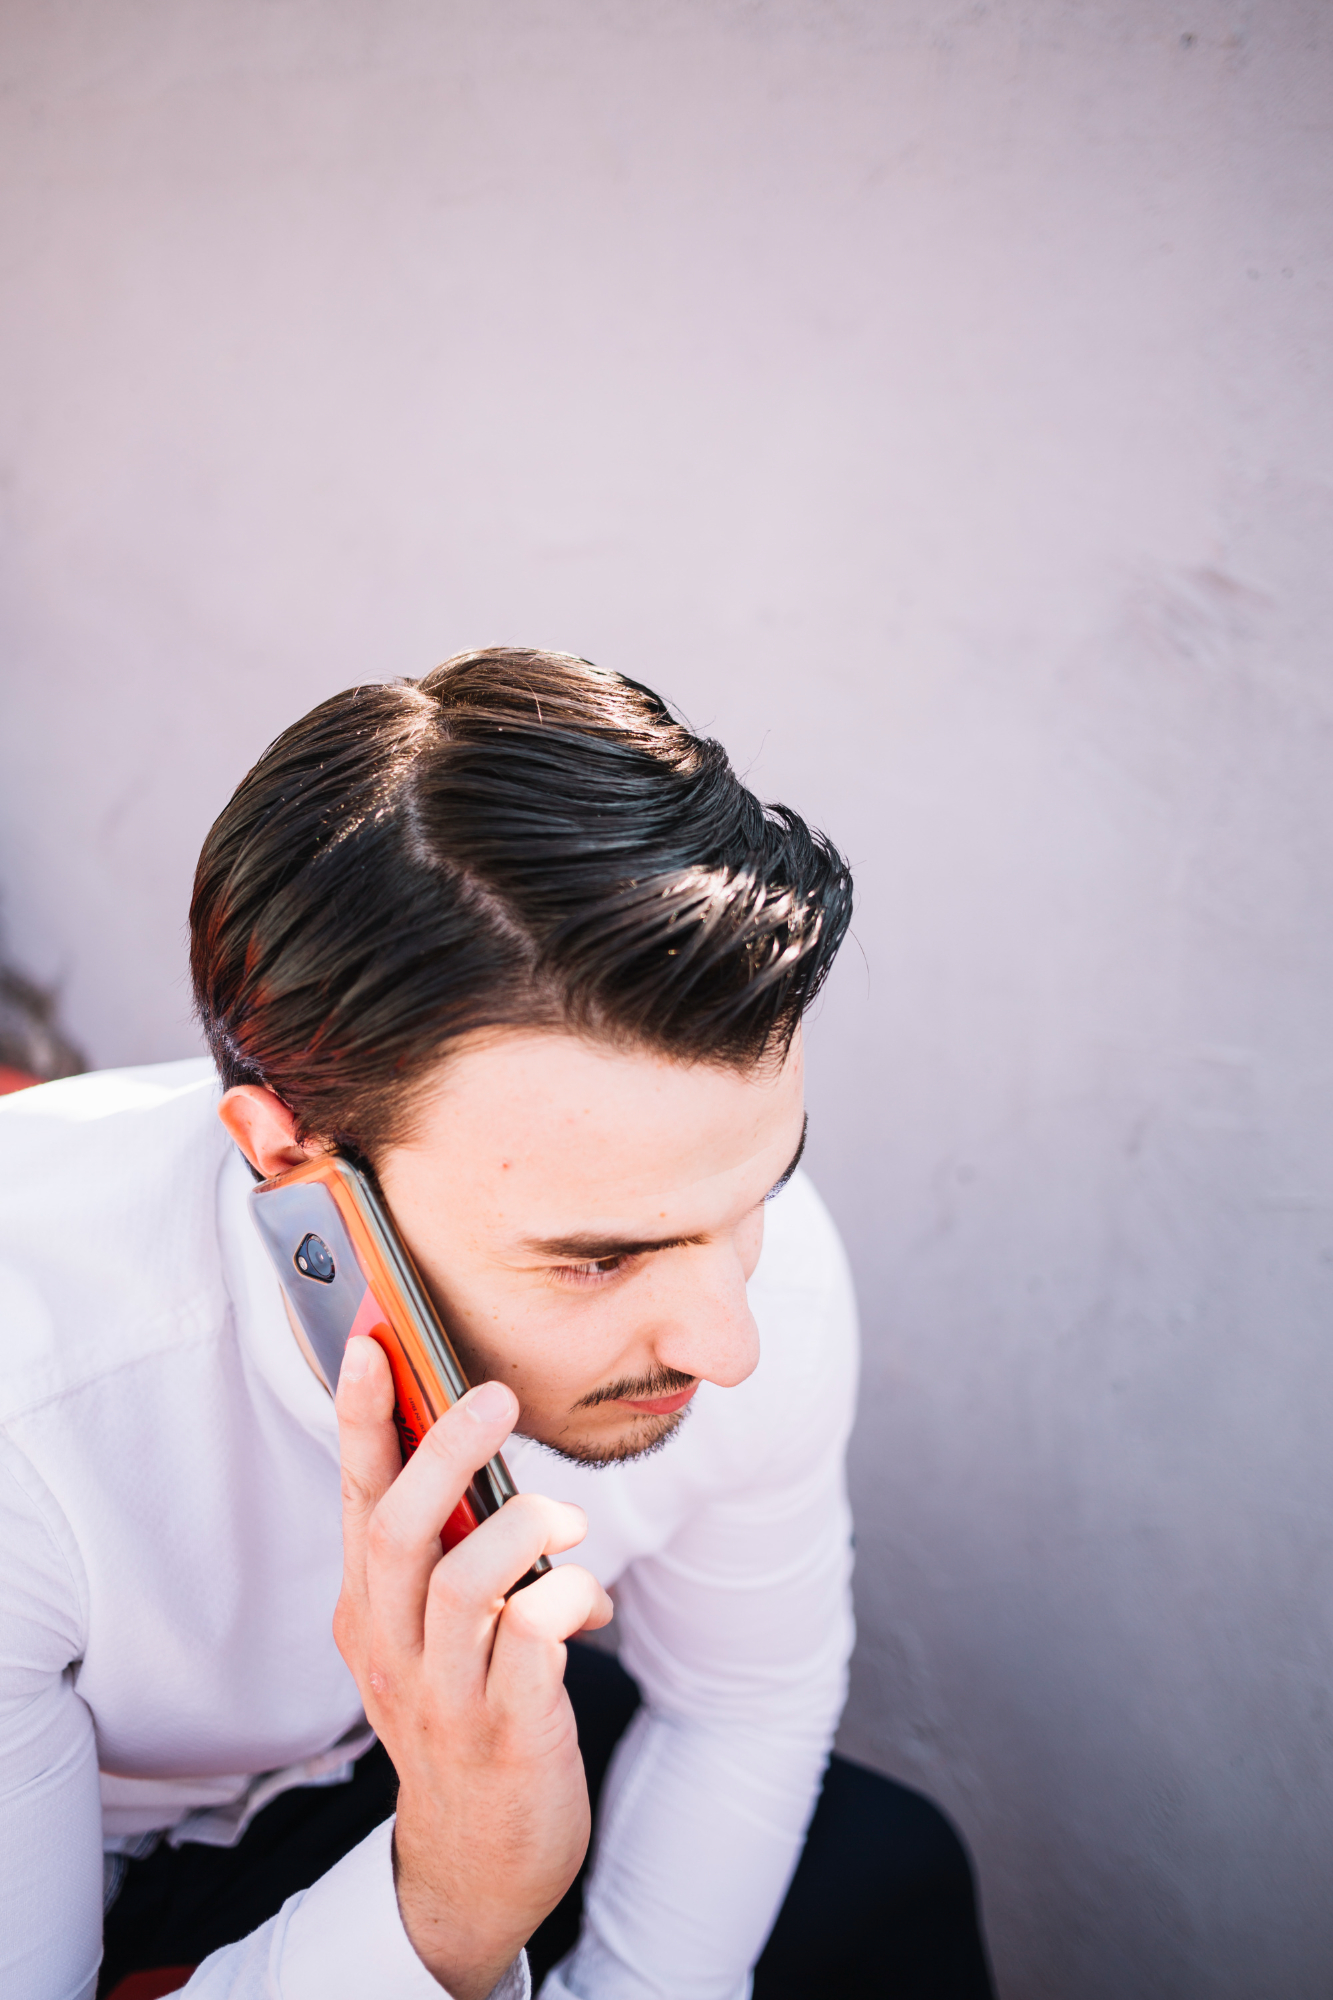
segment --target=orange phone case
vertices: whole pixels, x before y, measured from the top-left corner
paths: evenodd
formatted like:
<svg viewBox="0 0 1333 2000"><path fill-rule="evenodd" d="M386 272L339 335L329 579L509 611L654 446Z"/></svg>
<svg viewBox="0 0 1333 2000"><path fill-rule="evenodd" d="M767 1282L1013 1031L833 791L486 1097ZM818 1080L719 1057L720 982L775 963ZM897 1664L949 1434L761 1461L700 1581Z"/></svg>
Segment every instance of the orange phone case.
<svg viewBox="0 0 1333 2000"><path fill-rule="evenodd" d="M405 1463L429 1429L469 1386L431 1299L370 1176L347 1159L326 1154L256 1186L250 1196L252 1214L284 1290L331 1391L335 1391L343 1348L354 1334L375 1338L388 1359L395 1390L395 1420ZM502 1457L497 1454L478 1472L441 1531L445 1550L453 1547L516 1492ZM551 1568L542 1556L522 1583ZM312 1243L320 1250L301 1257Z"/></svg>

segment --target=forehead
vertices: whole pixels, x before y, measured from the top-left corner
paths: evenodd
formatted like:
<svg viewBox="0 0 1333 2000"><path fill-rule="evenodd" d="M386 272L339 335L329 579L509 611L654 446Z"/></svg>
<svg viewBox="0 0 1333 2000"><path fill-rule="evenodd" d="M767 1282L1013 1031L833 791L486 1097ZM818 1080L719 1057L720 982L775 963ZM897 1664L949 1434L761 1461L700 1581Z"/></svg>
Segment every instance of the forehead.
<svg viewBox="0 0 1333 2000"><path fill-rule="evenodd" d="M757 1200L785 1166L800 1135L803 1085L799 1035L787 1060L740 1070L702 1063L684 1064L639 1048L619 1049L560 1033L509 1032L473 1037L442 1064L423 1100L412 1139L395 1162L449 1186L523 1221L641 1219L645 1205L709 1204L747 1197L751 1178Z"/></svg>

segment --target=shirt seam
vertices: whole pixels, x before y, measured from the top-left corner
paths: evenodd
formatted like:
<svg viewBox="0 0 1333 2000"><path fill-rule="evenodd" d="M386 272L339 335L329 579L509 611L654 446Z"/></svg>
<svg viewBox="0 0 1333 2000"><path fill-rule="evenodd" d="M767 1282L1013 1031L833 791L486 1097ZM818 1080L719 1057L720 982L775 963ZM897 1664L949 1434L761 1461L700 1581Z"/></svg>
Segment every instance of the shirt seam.
<svg viewBox="0 0 1333 2000"><path fill-rule="evenodd" d="M0 1429L6 1432L15 1424L85 1391L110 1381L123 1372L160 1359L174 1349L186 1351L220 1338L224 1330L216 1325L205 1325L174 1340L168 1339L155 1346L146 1346L136 1353L27 1402L13 1406L0 1417ZM178 1330L182 1321L210 1319L209 1301L205 1295L197 1294L185 1308L171 1307L146 1324L147 1338L166 1321ZM235 1316L228 1299L229 1319Z"/></svg>

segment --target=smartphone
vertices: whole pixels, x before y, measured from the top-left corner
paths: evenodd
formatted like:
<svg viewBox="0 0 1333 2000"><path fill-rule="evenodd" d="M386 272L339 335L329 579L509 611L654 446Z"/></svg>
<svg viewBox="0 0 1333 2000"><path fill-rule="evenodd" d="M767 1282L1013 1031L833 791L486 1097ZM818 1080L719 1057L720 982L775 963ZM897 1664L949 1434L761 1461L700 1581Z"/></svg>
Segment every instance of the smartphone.
<svg viewBox="0 0 1333 2000"><path fill-rule="evenodd" d="M325 1154L256 1186L249 1195L252 1216L284 1292L330 1392L335 1393L347 1339L364 1334L376 1340L388 1358L396 1395L394 1416L405 1463L431 1426L469 1387L437 1312L370 1174L343 1157ZM441 1540L447 1552L516 1493L504 1460L498 1453L475 1476L442 1530ZM521 1588L552 1567L543 1555L513 1588Z"/></svg>

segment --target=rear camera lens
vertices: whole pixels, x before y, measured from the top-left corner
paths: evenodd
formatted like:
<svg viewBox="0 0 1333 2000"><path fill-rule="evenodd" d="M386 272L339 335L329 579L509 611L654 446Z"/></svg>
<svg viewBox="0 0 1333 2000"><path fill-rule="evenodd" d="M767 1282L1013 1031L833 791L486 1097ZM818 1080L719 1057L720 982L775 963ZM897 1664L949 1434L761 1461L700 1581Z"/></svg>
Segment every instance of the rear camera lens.
<svg viewBox="0 0 1333 2000"><path fill-rule="evenodd" d="M323 1283L331 1283L335 1275L334 1260L327 1246L319 1236L311 1233L302 1240L295 1254L295 1264L303 1274Z"/></svg>

